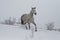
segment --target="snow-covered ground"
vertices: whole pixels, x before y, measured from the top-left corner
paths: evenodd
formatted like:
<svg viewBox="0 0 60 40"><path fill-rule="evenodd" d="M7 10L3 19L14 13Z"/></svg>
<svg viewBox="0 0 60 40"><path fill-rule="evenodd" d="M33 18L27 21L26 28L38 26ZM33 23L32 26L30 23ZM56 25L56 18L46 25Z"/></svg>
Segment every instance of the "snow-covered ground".
<svg viewBox="0 0 60 40"><path fill-rule="evenodd" d="M54 24L54 29L60 29L60 7L59 3L60 5L60 0L0 0L0 23L3 21L3 22L7 19L8 21L9 17L15 18L18 20L15 20L20 22L20 18L22 14L29 13L32 7L36 7L36 10L37 14L38 15L34 16L36 24L37 24L38 31L36 32L33 31L33 32L30 30L26 30L25 27L26 26L18 25L11 26L13 25L8 25L0 24L0 36L0 40L60 40L60 32L56 31L50 31L46 30L46 25L44 25L50 22L54 22L55 26ZM32 36L32 34L33 34L33 35Z"/></svg>
<svg viewBox="0 0 60 40"><path fill-rule="evenodd" d="M21 25L19 26L6 25L0 24L0 40L60 40L60 32L56 31L52 31L44 30L40 29L42 30L38 29L38 31L33 33L33 34L32 36L32 31L30 30L26 30L25 31L24 26Z"/></svg>

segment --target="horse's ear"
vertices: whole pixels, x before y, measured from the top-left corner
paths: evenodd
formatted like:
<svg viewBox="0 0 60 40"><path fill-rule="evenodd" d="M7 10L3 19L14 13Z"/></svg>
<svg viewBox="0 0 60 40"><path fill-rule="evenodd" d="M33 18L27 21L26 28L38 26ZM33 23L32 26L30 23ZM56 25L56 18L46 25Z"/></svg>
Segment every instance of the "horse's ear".
<svg viewBox="0 0 60 40"><path fill-rule="evenodd" d="M36 9L36 7L32 7L32 9Z"/></svg>

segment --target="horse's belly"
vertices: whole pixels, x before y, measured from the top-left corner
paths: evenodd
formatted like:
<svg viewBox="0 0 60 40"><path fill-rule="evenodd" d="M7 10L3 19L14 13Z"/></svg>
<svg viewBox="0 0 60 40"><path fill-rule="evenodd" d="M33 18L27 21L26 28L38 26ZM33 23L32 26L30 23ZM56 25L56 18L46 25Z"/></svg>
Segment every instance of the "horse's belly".
<svg viewBox="0 0 60 40"><path fill-rule="evenodd" d="M32 18L29 20L29 24L30 23L34 22L34 18Z"/></svg>

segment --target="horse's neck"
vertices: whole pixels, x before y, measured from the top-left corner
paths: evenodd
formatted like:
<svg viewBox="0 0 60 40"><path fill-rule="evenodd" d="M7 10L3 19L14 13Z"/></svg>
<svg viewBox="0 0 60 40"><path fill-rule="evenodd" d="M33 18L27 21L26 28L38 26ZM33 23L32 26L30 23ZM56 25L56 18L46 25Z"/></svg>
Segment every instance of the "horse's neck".
<svg viewBox="0 0 60 40"><path fill-rule="evenodd" d="M29 16L30 15L32 18L33 16L32 10L31 9Z"/></svg>
<svg viewBox="0 0 60 40"><path fill-rule="evenodd" d="M32 17L33 17L33 13L30 12L29 16L30 15Z"/></svg>

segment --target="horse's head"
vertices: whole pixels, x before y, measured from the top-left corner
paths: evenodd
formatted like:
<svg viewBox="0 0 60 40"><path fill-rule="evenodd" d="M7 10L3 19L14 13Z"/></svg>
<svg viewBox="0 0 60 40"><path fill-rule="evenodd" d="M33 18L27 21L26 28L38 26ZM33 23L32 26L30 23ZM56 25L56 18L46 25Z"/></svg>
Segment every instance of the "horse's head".
<svg viewBox="0 0 60 40"><path fill-rule="evenodd" d="M32 7L32 13L36 15L37 14L36 11L36 7Z"/></svg>

